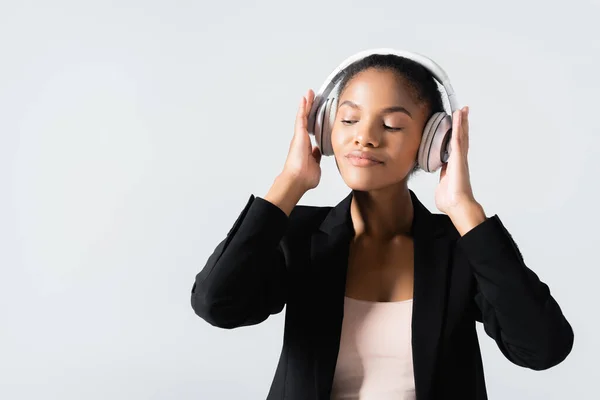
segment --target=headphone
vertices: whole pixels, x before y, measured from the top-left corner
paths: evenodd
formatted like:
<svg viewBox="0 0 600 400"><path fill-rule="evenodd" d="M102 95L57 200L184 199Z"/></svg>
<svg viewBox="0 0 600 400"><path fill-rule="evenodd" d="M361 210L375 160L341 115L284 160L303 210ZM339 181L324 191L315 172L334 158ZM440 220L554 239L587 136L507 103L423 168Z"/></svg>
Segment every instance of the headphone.
<svg viewBox="0 0 600 400"><path fill-rule="evenodd" d="M425 67L444 88L447 96L452 114L459 109L458 103L454 91L446 74L440 66L430 59L418 53L388 48L378 48L359 52L349 57L331 72L316 94L308 116L307 129L309 133L315 136L315 140L323 155L329 156L333 154L331 139L331 132L335 119L340 91L340 83L345 74L348 67L368 56L375 54L385 55L390 54L409 59ZM452 133L452 117L445 112L435 112L425 125L417 160L419 167L427 172L435 172L449 159L450 151L450 140Z"/></svg>

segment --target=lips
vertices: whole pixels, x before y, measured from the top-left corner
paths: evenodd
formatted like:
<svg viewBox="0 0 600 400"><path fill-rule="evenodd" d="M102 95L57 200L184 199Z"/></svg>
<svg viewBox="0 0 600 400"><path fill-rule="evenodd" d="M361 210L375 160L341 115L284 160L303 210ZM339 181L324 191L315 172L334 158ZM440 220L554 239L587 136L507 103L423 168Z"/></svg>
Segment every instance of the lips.
<svg viewBox="0 0 600 400"><path fill-rule="evenodd" d="M369 152L354 150L356 151L349 152L346 156L347 158L355 160L367 160L376 163L383 163L383 161L379 158Z"/></svg>

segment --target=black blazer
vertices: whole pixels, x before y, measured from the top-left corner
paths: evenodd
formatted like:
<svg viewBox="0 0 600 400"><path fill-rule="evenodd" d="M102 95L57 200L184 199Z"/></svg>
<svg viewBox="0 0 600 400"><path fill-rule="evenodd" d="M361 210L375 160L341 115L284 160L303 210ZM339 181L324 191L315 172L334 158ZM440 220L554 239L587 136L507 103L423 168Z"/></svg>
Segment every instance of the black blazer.
<svg viewBox="0 0 600 400"><path fill-rule="evenodd" d="M500 351L514 364L535 370L547 369L561 362L571 351L574 335L571 327L546 285L525 264L519 249L496 214L461 237L446 214L432 214L410 190L414 208L412 232L414 247L414 278L412 336L413 363L417 399L487 399L484 374L476 330L476 321L482 322L486 333L495 340ZM296 206L289 217L279 208L266 200L252 195L231 229L209 258L205 266L196 276L191 295L191 304L196 314L214 326L228 329L257 324L286 307L283 345L279 361L267 399L295 400L329 399L339 348L343 313L349 246L354 233L350 215L351 193L335 207Z"/></svg>

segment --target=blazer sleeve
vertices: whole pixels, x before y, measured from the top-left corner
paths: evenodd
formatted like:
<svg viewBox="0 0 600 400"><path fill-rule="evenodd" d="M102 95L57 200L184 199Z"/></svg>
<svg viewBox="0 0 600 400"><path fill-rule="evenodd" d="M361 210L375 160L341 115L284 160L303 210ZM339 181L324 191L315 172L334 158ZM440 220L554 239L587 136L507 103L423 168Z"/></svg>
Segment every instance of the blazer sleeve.
<svg viewBox="0 0 600 400"><path fill-rule="evenodd" d="M287 227L289 218L280 208L266 200L252 195L226 236L215 248L203 268L196 276L191 292L191 305L196 314L212 325L222 328L230 329L242 326L257 324L267 319L269 315L281 312L286 301L287 273L285 258L280 243Z"/></svg>
<svg viewBox="0 0 600 400"><path fill-rule="evenodd" d="M536 370L544 370L556 365L563 361L571 351L574 339L574 334L571 326L564 316L559 306L551 294L547 285L541 281L535 273L525 265L523 257L514 240L497 215L493 215L458 239L457 244L465 254L471 266L477 285L474 301L476 305L476 319L483 323L485 331L497 344L502 353L514 364Z"/></svg>

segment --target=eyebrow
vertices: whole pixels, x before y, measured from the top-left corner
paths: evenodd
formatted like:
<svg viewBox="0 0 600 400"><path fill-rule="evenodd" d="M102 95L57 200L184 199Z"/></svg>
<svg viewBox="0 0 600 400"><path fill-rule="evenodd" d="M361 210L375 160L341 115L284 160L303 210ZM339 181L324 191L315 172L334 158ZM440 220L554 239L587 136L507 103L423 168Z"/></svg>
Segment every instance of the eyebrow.
<svg viewBox="0 0 600 400"><path fill-rule="evenodd" d="M412 118L412 114L405 108L401 106L393 106L383 109L382 112L384 113L401 112L406 114L410 117ZM358 109L362 108L361 107L355 103L349 100L345 100L345 101L340 104L339 103L338 109L339 108L344 105L348 105L353 108Z"/></svg>

